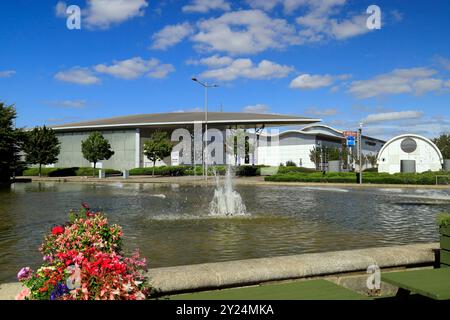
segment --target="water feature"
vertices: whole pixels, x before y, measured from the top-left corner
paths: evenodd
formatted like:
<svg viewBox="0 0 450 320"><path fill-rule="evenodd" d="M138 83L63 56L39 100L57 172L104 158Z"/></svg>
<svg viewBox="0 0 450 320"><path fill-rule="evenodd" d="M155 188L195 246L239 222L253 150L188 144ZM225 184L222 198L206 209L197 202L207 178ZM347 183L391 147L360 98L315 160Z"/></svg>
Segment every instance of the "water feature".
<svg viewBox="0 0 450 320"><path fill-rule="evenodd" d="M232 172L231 166L227 166L226 172L223 185L220 181L219 175L215 174L216 186L213 198L210 204L210 216L239 216L246 215L246 207L239 193L233 189Z"/></svg>
<svg viewBox="0 0 450 320"><path fill-rule="evenodd" d="M328 251L438 241L438 233L434 218L439 212L450 211L450 190L404 189L356 189L343 187L318 189L295 186L277 186L235 185L233 189L245 200L246 215L220 216L210 214L210 203L217 191L209 186L174 184L89 184L47 182L39 183L16 184L15 188L0 190L0 283L14 281L19 268L26 265L35 267L42 262L38 248L51 225L65 223L69 209L77 209L84 200L93 208L104 211L111 222L120 224L123 228L125 249L130 251L137 247L141 248L141 253L148 258L150 267L170 266Z"/></svg>

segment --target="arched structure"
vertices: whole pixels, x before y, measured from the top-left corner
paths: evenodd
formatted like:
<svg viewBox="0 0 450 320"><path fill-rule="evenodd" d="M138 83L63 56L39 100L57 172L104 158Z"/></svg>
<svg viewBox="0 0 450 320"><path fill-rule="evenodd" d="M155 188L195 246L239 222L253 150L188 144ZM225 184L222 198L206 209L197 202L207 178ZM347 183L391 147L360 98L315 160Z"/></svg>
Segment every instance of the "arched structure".
<svg viewBox="0 0 450 320"><path fill-rule="evenodd" d="M434 143L428 139L422 136L413 134L405 134L393 138L386 143L379 152L377 161L378 163L378 172L396 173L401 172L401 168L402 160L407 160L403 163L413 164L415 167L415 172L438 171L442 169L443 157L440 151Z"/></svg>

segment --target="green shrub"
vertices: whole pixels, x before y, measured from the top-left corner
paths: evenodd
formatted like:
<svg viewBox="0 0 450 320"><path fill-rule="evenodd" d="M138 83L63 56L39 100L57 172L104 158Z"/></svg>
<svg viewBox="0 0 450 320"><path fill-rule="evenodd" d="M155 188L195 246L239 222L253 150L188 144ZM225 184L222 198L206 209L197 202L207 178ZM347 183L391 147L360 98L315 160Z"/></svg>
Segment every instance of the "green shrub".
<svg viewBox="0 0 450 320"><path fill-rule="evenodd" d="M254 176L258 175L258 167L254 166L240 166L236 168L235 173L238 176Z"/></svg>
<svg viewBox="0 0 450 320"><path fill-rule="evenodd" d="M437 223L439 227L450 227L450 213L441 213L437 215Z"/></svg>
<svg viewBox="0 0 450 320"><path fill-rule="evenodd" d="M301 167L285 166L278 168L278 174L281 174L293 172L310 172L308 173L316 172L316 170L314 169Z"/></svg>
<svg viewBox="0 0 450 320"><path fill-rule="evenodd" d="M294 162L289 160L290 161L286 161L286 167L297 167L297 166Z"/></svg>
<svg viewBox="0 0 450 320"><path fill-rule="evenodd" d="M92 176L92 172L93 172L92 168L86 167L72 167L68 168L42 168L41 176L56 177L79 176ZM23 176L38 176L39 172L39 168L28 168L23 171ZM120 174L121 172L117 170L111 169L103 169L107 175L110 174ZM100 169L96 168L95 170L95 174L97 177Z"/></svg>
<svg viewBox="0 0 450 320"><path fill-rule="evenodd" d="M279 168L278 174L266 177L265 178L266 181L306 182L339 182L356 183L357 174L350 172L324 173L318 172L304 172L286 171L287 167ZM405 173L390 174L386 173L368 172L363 173L363 183L384 184L416 184L431 185L435 184L436 175L442 175L442 173L431 172L427 172L419 174ZM450 173L446 174L450 177Z"/></svg>

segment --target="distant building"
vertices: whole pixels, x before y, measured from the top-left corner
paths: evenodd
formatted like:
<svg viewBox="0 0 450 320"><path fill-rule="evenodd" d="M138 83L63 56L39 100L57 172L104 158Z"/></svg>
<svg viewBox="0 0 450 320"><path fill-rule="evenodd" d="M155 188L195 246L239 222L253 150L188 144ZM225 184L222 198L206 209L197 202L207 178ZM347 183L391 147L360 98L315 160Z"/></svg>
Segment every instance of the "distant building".
<svg viewBox="0 0 450 320"><path fill-rule="evenodd" d="M316 168L316 164L310 160L311 151L315 148L321 149L322 147L343 149L342 148L346 143L346 138L343 131L334 128L323 124L312 124L304 127L298 130L289 130L282 132L276 136L268 136L269 141L274 138L279 140L279 146L277 151L271 146L259 146L257 154L258 159L257 164L274 165L284 164L288 161L293 162L298 166L309 168ZM378 152L384 145L386 141L362 135L362 154L365 156L369 155L376 156ZM328 161L324 155L321 167L327 168ZM356 145L350 148L350 152L356 154L357 149ZM371 167L367 162L363 168Z"/></svg>
<svg viewBox="0 0 450 320"><path fill-rule="evenodd" d="M310 160L310 153L314 148L331 147L342 148L346 141L343 131L321 124L315 124L322 120L289 115L217 112L208 112L208 133L209 147L213 144L220 149L212 163L227 163L272 165L277 166L288 161L292 161L298 166L315 169L316 165ZM150 137L152 133L158 130L167 132L170 138L176 129L185 129L188 134L181 140L190 140L189 147L181 150L176 147L172 155L160 161L156 165L168 165L191 164L191 156L186 162L185 149L189 149L191 155L196 154L195 142L190 143L194 130L200 130L200 136L205 127L205 114L201 112L189 112L187 113L170 113L135 115L82 122L53 126L61 145L61 152L54 167L88 167L92 165L83 156L81 150L81 141L87 138L90 133L98 131L109 141L115 153L110 159L99 163L98 167L122 170L140 167L148 167L153 164L143 155L143 145ZM242 154L237 160L233 157L227 158L225 147L226 131L238 129L244 129L246 136L254 140L254 150L250 154ZM385 142L368 136L362 136L362 151L364 155L371 154L375 156ZM307 125L299 130L290 130L277 133L267 130L271 128ZM202 163L201 139L200 142L200 156L196 158ZM174 145L179 139L180 135L174 135ZM220 134L224 137L222 141L215 140ZM324 156L322 163L327 165L327 160ZM213 159L213 154L208 159Z"/></svg>
<svg viewBox="0 0 450 320"><path fill-rule="evenodd" d="M419 173L427 171L438 171L442 169L443 161L443 157L437 146L431 141L425 137L413 134L405 134L393 138L386 143L380 151L377 159L379 172L393 173L406 172L415 172Z"/></svg>
<svg viewBox="0 0 450 320"><path fill-rule="evenodd" d="M149 139L152 133L156 131L164 131L168 133L170 138L175 129L185 129L192 133L198 128L200 129L200 136L205 127L205 112L177 112L168 113L133 115L58 125L52 127L56 132L57 136L61 143L61 151L55 167L88 167L92 165L84 158L81 151L81 141L87 138L90 133L98 131L109 141L115 153L109 160L98 162L98 167L115 169L119 170L151 166L151 162L143 155L143 146L145 141ZM208 112L208 132L220 132L225 136L226 129L242 128L248 130L262 130L266 128L309 124L321 121L317 119L288 115L221 112ZM158 161L157 165L185 164L178 157L177 161L172 157L168 157L162 161ZM209 133L210 141L213 133ZM218 162L223 163L225 158ZM191 147L194 148L194 142ZM200 158L202 153L200 149Z"/></svg>

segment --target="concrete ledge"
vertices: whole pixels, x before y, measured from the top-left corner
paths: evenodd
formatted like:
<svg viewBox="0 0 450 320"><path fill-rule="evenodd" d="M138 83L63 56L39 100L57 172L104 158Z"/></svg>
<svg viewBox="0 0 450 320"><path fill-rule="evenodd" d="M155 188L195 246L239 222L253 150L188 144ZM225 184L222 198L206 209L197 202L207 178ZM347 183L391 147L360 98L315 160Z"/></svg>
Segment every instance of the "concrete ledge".
<svg viewBox="0 0 450 320"><path fill-rule="evenodd" d="M418 266L432 266L435 262L435 250L439 248L439 243L428 243L426 244L419 244L351 250L265 258L182 266L150 269L148 273L152 287L161 294L178 293L199 290L214 289L237 286L243 286L265 282L314 277L320 277L359 272L366 272L368 266L374 264L382 268L410 268ZM6 300L13 299L23 289L20 283L0 284L0 300Z"/></svg>
<svg viewBox="0 0 450 320"><path fill-rule="evenodd" d="M264 282L332 275L346 273L366 271L369 265L375 264L382 268L429 266L434 264L435 260L434 249L439 249L439 243L430 243L426 244L419 244L332 252L305 254L298 255L224 262L152 269L149 272L150 282L155 289L162 294L194 291L201 289L211 289L256 284Z"/></svg>

